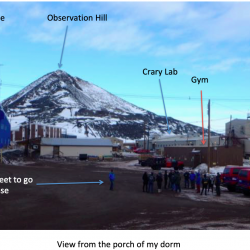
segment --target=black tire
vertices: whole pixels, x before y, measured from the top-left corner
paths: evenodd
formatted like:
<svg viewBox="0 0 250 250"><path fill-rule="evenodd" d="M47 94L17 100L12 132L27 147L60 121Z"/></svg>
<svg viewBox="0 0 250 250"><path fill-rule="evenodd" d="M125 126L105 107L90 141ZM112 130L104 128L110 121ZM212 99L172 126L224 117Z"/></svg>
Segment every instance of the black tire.
<svg viewBox="0 0 250 250"><path fill-rule="evenodd" d="M151 166L152 170L161 170L161 166L152 166L152 168Z"/></svg>
<svg viewBox="0 0 250 250"><path fill-rule="evenodd" d="M235 187L231 186L227 186L228 191L230 192L234 192L235 191Z"/></svg>
<svg viewBox="0 0 250 250"><path fill-rule="evenodd" d="M250 192L248 191L243 191L243 194L246 196L250 196Z"/></svg>
<svg viewBox="0 0 250 250"><path fill-rule="evenodd" d="M184 165L182 163L180 166L179 164L178 170L183 170Z"/></svg>

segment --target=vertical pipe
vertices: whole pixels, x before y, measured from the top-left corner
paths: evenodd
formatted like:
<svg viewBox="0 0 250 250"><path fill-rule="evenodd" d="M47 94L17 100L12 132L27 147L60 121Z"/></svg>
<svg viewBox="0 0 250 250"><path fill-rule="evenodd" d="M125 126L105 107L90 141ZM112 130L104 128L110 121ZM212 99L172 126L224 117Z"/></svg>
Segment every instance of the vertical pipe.
<svg viewBox="0 0 250 250"><path fill-rule="evenodd" d="M208 106L208 174L210 170L210 163L211 165L210 160L210 101L209 99Z"/></svg>

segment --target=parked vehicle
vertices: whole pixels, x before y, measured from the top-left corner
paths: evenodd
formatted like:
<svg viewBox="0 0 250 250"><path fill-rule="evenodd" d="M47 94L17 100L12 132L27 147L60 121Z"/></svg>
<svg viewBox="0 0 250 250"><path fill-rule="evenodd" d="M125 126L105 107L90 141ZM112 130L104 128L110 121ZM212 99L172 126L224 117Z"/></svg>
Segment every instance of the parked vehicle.
<svg viewBox="0 0 250 250"><path fill-rule="evenodd" d="M148 159L146 164L154 170L159 170L163 167L165 167L165 157L161 157L155 156L151 158L148 158Z"/></svg>
<svg viewBox="0 0 250 250"><path fill-rule="evenodd" d="M222 175L221 176L221 180L222 186L226 186L229 191L234 191L236 190L236 186L238 182L238 175L240 170L243 169L250 169L250 167L248 168L241 166L226 166L224 170Z"/></svg>
<svg viewBox="0 0 250 250"><path fill-rule="evenodd" d="M161 169L163 167L168 167L168 168L172 167L176 170L180 170L183 169L184 165L184 162L180 161L175 161L174 163L174 160L170 158L166 158L161 156L154 156L151 154L140 154L138 158L138 161L141 166L150 166L152 169L157 170Z"/></svg>
<svg viewBox="0 0 250 250"><path fill-rule="evenodd" d="M171 168L172 166L172 159L168 158L166 158L166 166L167 168Z"/></svg>
<svg viewBox="0 0 250 250"><path fill-rule="evenodd" d="M153 155L149 154L140 154L138 158L139 165L140 163L142 167L143 166L146 166L147 165L147 161L148 159L153 157Z"/></svg>
<svg viewBox="0 0 250 250"><path fill-rule="evenodd" d="M140 154L138 160L140 165L143 166L148 166L152 168L154 170L159 170L163 167L165 167L165 157L158 156L154 156L150 154Z"/></svg>
<svg viewBox="0 0 250 250"><path fill-rule="evenodd" d="M135 153L140 154L142 154L149 153L150 151L142 148L138 148L132 151Z"/></svg>
<svg viewBox="0 0 250 250"><path fill-rule="evenodd" d="M166 158L165 165L168 169L169 168L173 167L177 170L182 170L184 166L184 162L182 161L175 161L177 162L173 164L173 159L169 158Z"/></svg>
<svg viewBox="0 0 250 250"><path fill-rule="evenodd" d="M250 169L243 169L239 171L238 178L238 182L236 188L239 191L244 193L244 195L249 195L250 193Z"/></svg>

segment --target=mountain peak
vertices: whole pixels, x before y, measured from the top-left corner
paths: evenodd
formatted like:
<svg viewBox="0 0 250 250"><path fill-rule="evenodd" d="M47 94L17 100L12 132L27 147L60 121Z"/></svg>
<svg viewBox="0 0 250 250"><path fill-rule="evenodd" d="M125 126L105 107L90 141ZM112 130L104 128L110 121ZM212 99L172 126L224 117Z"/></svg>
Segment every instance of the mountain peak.
<svg viewBox="0 0 250 250"><path fill-rule="evenodd" d="M63 70L56 70L38 79L14 95L3 101L2 105L7 114L11 119L12 126L18 126L27 120L27 117L31 117L32 121L45 124L55 125L67 130L67 133L76 135L80 138L85 137L108 137L112 136L127 139L141 139L145 133L144 129L146 123L152 133L160 135L166 134L168 129L165 118L138 107L116 96L93 84L87 82L77 77L73 77ZM174 134L187 134L187 132L198 132L199 127L181 122L169 117L169 127Z"/></svg>
<svg viewBox="0 0 250 250"><path fill-rule="evenodd" d="M67 72L59 69L51 73L54 73L59 76L62 75L69 75Z"/></svg>

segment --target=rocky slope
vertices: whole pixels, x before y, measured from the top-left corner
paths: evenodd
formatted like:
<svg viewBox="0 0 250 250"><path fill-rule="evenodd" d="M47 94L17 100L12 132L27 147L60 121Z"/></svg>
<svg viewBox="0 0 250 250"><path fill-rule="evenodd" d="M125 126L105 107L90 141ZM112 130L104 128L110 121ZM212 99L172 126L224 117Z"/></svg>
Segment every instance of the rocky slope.
<svg viewBox="0 0 250 250"><path fill-rule="evenodd" d="M55 125L63 128L69 134L74 134L80 137L107 137L112 136L132 140L142 138L144 133L144 123L146 123L150 129L150 134L160 135L167 134L167 128L165 118L138 107L114 95L95 85L81 79L77 77L73 77L64 71L58 70L42 77L32 83L14 95L3 101L2 105L11 121L12 127L16 127L27 121L27 117L30 117L31 121L41 123ZM169 124L173 134L201 133L201 128L169 117Z"/></svg>

